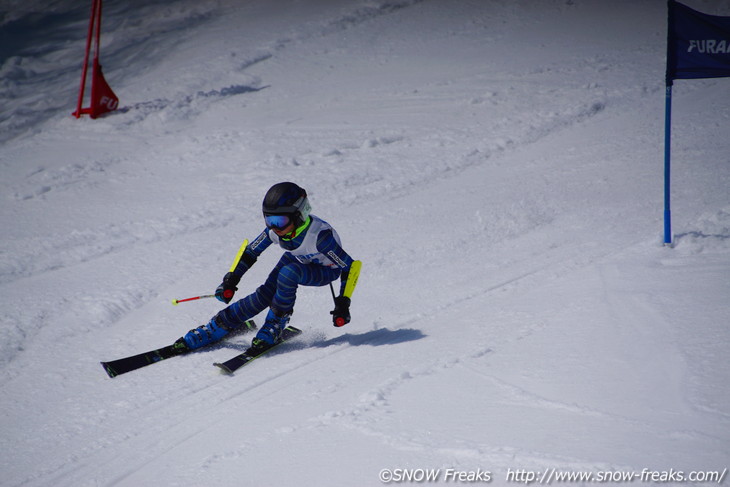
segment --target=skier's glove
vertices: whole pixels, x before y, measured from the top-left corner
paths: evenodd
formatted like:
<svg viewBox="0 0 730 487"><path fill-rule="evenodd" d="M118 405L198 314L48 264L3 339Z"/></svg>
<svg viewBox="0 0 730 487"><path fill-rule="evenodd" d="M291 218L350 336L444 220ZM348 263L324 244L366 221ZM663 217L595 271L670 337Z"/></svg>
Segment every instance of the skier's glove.
<svg viewBox="0 0 730 487"><path fill-rule="evenodd" d="M341 327L350 322L351 318L349 310L350 305L351 301L350 298L344 296L340 296L335 299L335 309L329 313L333 315L333 323L335 327Z"/></svg>
<svg viewBox="0 0 730 487"><path fill-rule="evenodd" d="M234 295L237 290L237 286L240 280L240 277L235 276L232 272L228 272L224 277L222 283L218 287L215 292L215 297L220 301L227 304L231 301Z"/></svg>

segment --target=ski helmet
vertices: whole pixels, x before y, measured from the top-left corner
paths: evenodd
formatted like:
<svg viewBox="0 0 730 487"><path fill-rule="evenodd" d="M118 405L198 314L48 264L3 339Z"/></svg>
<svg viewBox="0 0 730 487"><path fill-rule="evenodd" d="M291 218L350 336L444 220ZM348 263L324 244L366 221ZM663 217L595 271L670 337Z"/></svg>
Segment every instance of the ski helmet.
<svg viewBox="0 0 730 487"><path fill-rule="evenodd" d="M311 210L306 191L295 183L289 182L283 182L274 185L267 192L263 201L262 208L264 217L267 227L271 229L282 230L286 228L293 223L295 229L304 224L307 220Z"/></svg>

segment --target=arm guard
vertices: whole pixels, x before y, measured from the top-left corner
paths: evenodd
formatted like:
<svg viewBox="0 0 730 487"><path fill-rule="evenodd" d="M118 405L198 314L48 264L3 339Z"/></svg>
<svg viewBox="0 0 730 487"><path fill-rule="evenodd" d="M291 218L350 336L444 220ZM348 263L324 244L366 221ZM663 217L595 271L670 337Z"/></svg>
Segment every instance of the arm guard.
<svg viewBox="0 0 730 487"><path fill-rule="evenodd" d="M345 286L341 296L351 298L358 281L359 276L361 267L361 261L356 260L351 265L347 276Z"/></svg>

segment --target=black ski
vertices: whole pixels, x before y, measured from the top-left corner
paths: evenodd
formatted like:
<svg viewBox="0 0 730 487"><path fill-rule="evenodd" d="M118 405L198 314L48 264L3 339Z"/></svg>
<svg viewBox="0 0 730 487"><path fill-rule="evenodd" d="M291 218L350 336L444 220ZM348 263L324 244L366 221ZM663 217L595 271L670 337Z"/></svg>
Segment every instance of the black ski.
<svg viewBox="0 0 730 487"><path fill-rule="evenodd" d="M279 341L273 345L262 348L251 348L227 361L222 363L215 363L213 364L225 372L229 374L233 374L238 369L244 366L264 354L275 348L281 344L301 334L302 330L292 326L288 326L282 331L282 335Z"/></svg>
<svg viewBox="0 0 730 487"><path fill-rule="evenodd" d="M146 366L169 358L192 352L181 338L171 345L132 356L108 362L100 362L104 369L111 378ZM256 326L253 320L247 320L242 328L243 332L256 330Z"/></svg>
<svg viewBox="0 0 730 487"><path fill-rule="evenodd" d="M185 354L190 352L190 350L181 338L173 344L154 350L136 355L112 361L100 362L111 379L117 376L163 360L172 357Z"/></svg>

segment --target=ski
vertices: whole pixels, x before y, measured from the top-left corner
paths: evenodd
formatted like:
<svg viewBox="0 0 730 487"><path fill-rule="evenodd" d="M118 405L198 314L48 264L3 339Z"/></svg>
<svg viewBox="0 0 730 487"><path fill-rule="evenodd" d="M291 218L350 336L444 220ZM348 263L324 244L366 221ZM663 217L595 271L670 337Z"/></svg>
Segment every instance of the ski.
<svg viewBox="0 0 730 487"><path fill-rule="evenodd" d="M292 326L288 326L283 331L280 340L275 344L268 347L254 349L250 348L242 353L223 363L214 363L213 365L217 366L223 371L229 374L233 374L237 370L242 367L285 342L301 334L302 330Z"/></svg>
<svg viewBox="0 0 730 487"><path fill-rule="evenodd" d="M169 358L176 356L185 354L190 352L190 350L182 339L178 339L174 344L132 356L107 362L101 362L101 364L109 376L111 378Z"/></svg>
<svg viewBox="0 0 730 487"><path fill-rule="evenodd" d="M183 355L192 352L181 338L171 345L135 355L107 362L100 363L111 379L117 376L175 356ZM242 328L243 332L256 330L256 326L253 320L247 320Z"/></svg>

